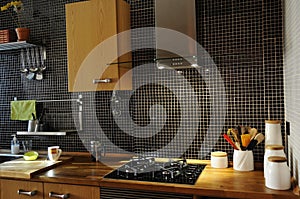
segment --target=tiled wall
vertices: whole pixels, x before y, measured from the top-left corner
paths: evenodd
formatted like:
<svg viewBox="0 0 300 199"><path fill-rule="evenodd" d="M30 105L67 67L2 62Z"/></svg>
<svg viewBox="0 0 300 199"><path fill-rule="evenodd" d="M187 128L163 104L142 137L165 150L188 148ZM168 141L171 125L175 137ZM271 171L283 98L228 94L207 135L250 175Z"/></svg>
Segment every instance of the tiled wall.
<svg viewBox="0 0 300 199"><path fill-rule="evenodd" d="M284 83L285 93L285 99L286 121L290 122L290 135L288 140L289 142L289 155L290 167L292 172L299 182L299 169L300 151L298 137L300 133L299 112L300 111L299 102L300 95L299 94L300 75L299 62L299 48L299 25L300 15L298 11L300 8L300 2L296 0L289 0L285 2L285 28L284 32L285 40L285 54L284 75L285 79Z"/></svg>
<svg viewBox="0 0 300 199"><path fill-rule="evenodd" d="M139 50L133 52L134 61L133 66L137 69L143 64L147 63L147 69L134 71L134 85L138 86L141 81L155 82L159 83L145 85L132 92L128 91L116 92L121 99L118 105L112 104L121 110L126 107L126 103L121 100L130 97L129 115L123 113L119 116L111 112L112 92L83 93L83 107L84 129L78 136L73 134L65 137L52 136L46 137L34 137L34 147L44 150L47 145L58 144L66 151L84 151L85 147L80 142L87 143L92 139L106 139L125 151L144 152L149 151L154 153L168 145L178 134L182 135L182 141L191 142L184 156L191 158L209 158L208 153L213 150L225 150L232 156L232 149L222 138L221 134L229 128L239 124L256 127L260 132L264 132L264 120L269 118L284 120L282 37L282 17L281 0L272 1L260 0L255 2L248 0L237 1L221 0L214 1L204 0L197 0L197 39L199 43L210 55L217 67L217 71L210 70L200 75L197 70L191 69L181 70L181 74L170 71L158 71L153 63L145 62L139 60L152 60L155 56L154 49L141 49L145 43L154 43L155 39L152 31L145 30L139 34L132 34L132 47ZM67 66L64 4L72 1L54 0L56 1L23 1L28 10L29 26L32 30L32 41L39 41L45 40L47 52L45 79L41 81L28 81L19 73L19 52L0 53L1 79L1 122L0 130L1 142L1 148L8 148L11 134L17 130L26 128L26 122L10 121L9 116L9 103L15 96L21 99L68 99L77 97L77 93L73 95L67 92ZM154 27L154 0L127 0L131 4L132 28ZM73 127L72 117L64 115L76 110L71 104L62 103L44 104L48 110L49 123L58 128ZM227 111L224 115L214 103L219 101L212 94L224 83L226 94L221 100L226 104ZM254 150L256 161L263 161L263 143ZM150 137L146 127L154 121L154 126L161 129L158 133ZM193 122L196 126L196 132L188 126L181 125L182 120ZM195 107L188 103L184 108L181 102L190 102L190 96L194 96L197 100ZM0 15L1 23L1 29L13 27L10 23L2 25L2 21L9 15ZM186 148L181 142L177 142L175 149L180 151ZM184 115L183 108L191 112L199 110L196 115ZM215 81L215 72L219 72L223 81ZM164 151L159 155L166 156L171 155L170 151ZM213 83L211 87L207 87L209 79ZM130 115L133 121L127 120ZM221 125L224 118L225 126ZM192 87L187 87L186 81ZM212 114L215 109L217 114ZM121 124L122 128L117 127Z"/></svg>
<svg viewBox="0 0 300 199"><path fill-rule="evenodd" d="M72 95L67 92L67 60L66 43L64 10L64 6L67 1L39 1L38 3L33 1L23 1L24 5L24 24L29 27L31 32L30 37L31 41L39 44L44 43L46 48L46 55L45 66L47 67L44 73L44 79L40 81L34 80L28 80L25 75L20 72L21 67L20 58L20 50L4 51L0 51L1 79L1 125L0 130L1 148L9 149L10 146L11 134L21 131L27 130L27 121L10 121L10 103L15 97L20 100L35 99L39 101L48 100L60 100L71 99ZM50 127L58 129L75 129L72 113L72 102L38 102L37 107L39 114L44 106L46 113L44 118ZM33 139L33 149L45 150L48 145L61 145L64 150L85 150L78 136L73 134L67 137L51 136L41 136L31 137L19 136L19 140L29 139ZM0 18L1 22L1 29L13 28L16 26L10 21L11 17L9 12L1 12ZM3 4L9 1L2 1L1 6Z"/></svg>

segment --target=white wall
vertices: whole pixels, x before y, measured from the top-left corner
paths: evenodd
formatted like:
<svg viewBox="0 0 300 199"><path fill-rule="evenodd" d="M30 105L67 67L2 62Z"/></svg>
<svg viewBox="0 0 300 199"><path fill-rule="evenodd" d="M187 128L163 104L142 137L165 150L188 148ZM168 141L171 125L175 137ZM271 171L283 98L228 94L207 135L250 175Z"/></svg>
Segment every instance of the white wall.
<svg viewBox="0 0 300 199"><path fill-rule="evenodd" d="M285 18L285 26L284 30L285 42L285 53L284 60L285 58L284 72L285 106L286 121L289 121L291 129L289 140L289 146L290 168L292 168L293 173L295 177L299 180L299 174L300 148L300 0L284 0Z"/></svg>

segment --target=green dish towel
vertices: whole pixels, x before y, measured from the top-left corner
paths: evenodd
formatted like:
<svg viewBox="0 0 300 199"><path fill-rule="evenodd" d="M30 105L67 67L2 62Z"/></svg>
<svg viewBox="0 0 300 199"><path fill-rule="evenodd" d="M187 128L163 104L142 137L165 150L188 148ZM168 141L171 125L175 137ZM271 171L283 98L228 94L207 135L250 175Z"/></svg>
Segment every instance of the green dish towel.
<svg viewBox="0 0 300 199"><path fill-rule="evenodd" d="M34 114L36 118L36 100L21 100L19 101L11 101L11 120L32 120L33 118L32 114Z"/></svg>

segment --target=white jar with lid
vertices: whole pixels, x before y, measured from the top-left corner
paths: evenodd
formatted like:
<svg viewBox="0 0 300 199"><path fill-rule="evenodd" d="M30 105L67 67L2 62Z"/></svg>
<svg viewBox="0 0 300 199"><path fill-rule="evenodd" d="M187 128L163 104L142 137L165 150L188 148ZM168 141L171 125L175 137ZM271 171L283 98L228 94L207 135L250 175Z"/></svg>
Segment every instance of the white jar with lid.
<svg viewBox="0 0 300 199"><path fill-rule="evenodd" d="M266 145L265 149L264 160L264 177L266 178L267 173L268 161L268 157L273 156L287 157L286 156L286 154L284 152L284 147L281 145Z"/></svg>
<svg viewBox="0 0 300 199"><path fill-rule="evenodd" d="M281 125L281 121L279 120L266 120L265 123L265 146L268 145L280 145L284 144L282 142Z"/></svg>
<svg viewBox="0 0 300 199"><path fill-rule="evenodd" d="M211 167L216 168L227 168L228 166L228 160L227 153L225 152L219 151L215 151L217 152L212 152L211 155Z"/></svg>
<svg viewBox="0 0 300 199"><path fill-rule="evenodd" d="M272 189L279 190L286 190L290 189L291 184L290 179L290 171L288 166L287 165L287 160L285 157L275 156L271 156L267 158L269 159L268 160L267 175L265 179L265 186Z"/></svg>

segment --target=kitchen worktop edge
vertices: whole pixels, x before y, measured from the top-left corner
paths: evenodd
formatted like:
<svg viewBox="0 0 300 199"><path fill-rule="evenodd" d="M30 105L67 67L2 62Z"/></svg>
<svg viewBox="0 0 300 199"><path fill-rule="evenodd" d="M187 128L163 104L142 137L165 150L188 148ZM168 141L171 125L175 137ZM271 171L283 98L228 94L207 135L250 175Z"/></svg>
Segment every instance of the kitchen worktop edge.
<svg viewBox="0 0 300 199"><path fill-rule="evenodd" d="M69 184L92 186L107 187L122 188L144 190L189 194L200 196L220 197L229 198L264 198L268 199L293 198L299 198L293 194L291 190L285 191L278 191L269 189L264 186L263 173L261 170L257 170L249 172L240 172L234 171L231 167L224 169L215 169L210 167L209 161L191 160L200 163L205 163L207 166L198 179L195 185L172 184L166 183L146 182L123 180L119 180L103 178L105 175L117 168L124 163L124 161L129 160L131 156L127 154L117 155L119 154L111 154L111 156L115 157L120 161L112 162L110 166L97 162L91 162L88 153L78 153L77 156L74 152L73 160L43 173L34 176L30 181L36 181L41 182ZM245 181L241 181L243 178Z"/></svg>

